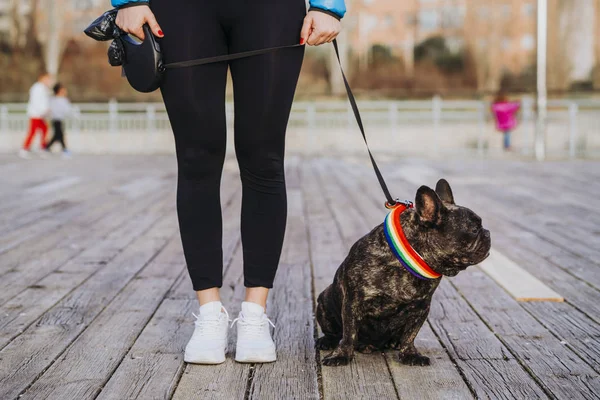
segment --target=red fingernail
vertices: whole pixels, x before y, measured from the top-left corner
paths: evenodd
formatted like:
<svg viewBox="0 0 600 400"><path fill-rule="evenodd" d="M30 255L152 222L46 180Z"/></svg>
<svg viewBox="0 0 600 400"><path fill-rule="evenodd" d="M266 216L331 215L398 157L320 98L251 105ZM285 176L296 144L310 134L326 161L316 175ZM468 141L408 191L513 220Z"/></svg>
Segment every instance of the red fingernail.
<svg viewBox="0 0 600 400"><path fill-rule="evenodd" d="M305 41L305 39L303 38L300 39L300 44L303 45Z"/></svg>
<svg viewBox="0 0 600 400"><path fill-rule="evenodd" d="M161 37L165 35L164 34L162 30L158 30L159 37L160 35Z"/></svg>

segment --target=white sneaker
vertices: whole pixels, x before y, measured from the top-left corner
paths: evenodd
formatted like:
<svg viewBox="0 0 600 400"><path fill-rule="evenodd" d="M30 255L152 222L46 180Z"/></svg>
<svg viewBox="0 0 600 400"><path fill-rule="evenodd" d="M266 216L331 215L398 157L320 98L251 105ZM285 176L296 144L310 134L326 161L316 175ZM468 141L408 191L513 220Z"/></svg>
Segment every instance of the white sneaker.
<svg viewBox="0 0 600 400"><path fill-rule="evenodd" d="M271 337L269 325L276 327L267 317L263 307L255 303L247 302L242 302L242 309L238 317L233 321L232 325L238 322L237 340L235 361L245 363L255 363L272 362L276 360L276 352L275 345Z"/></svg>
<svg viewBox="0 0 600 400"><path fill-rule="evenodd" d="M30 150L20 149L18 154L19 156L20 157L24 159L30 159L31 157Z"/></svg>
<svg viewBox="0 0 600 400"><path fill-rule="evenodd" d="M227 312L220 301L214 301L202 305L199 309L199 315L193 314L196 318L195 325L195 329L185 349L184 361L188 363L205 364L219 364L225 362L225 354L227 346L227 336L228 332L229 316Z"/></svg>

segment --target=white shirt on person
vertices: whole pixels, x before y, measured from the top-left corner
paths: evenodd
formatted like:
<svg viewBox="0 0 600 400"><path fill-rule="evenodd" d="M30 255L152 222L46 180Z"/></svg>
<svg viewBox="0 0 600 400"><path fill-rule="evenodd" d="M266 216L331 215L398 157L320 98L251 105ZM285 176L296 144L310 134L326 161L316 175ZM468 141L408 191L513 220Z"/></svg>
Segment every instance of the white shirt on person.
<svg viewBox="0 0 600 400"><path fill-rule="evenodd" d="M52 120L63 120L71 116L72 112L72 107L70 102L67 97L61 96L54 96L50 101L50 115Z"/></svg>
<svg viewBox="0 0 600 400"><path fill-rule="evenodd" d="M31 118L38 119L42 119L46 117L49 111L50 96L50 92L46 85L40 82L36 82L30 89L29 94L29 100L27 108L27 115Z"/></svg>

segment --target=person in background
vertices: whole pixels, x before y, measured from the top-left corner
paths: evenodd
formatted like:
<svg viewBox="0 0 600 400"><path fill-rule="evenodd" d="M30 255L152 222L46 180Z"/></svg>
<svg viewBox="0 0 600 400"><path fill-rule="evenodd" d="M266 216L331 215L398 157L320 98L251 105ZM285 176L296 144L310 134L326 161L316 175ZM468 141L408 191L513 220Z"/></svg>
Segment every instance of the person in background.
<svg viewBox="0 0 600 400"><path fill-rule="evenodd" d="M51 146L56 142L60 142L62 149L64 158L70 157L70 153L66 146L64 136L64 120L72 114L72 107L70 102L67 97L67 89L60 83L56 83L53 88L54 96L50 101L50 112L53 131L53 137L46 145L46 151L50 151Z"/></svg>
<svg viewBox="0 0 600 400"><path fill-rule="evenodd" d="M503 133L503 147L505 151L511 151L511 146L510 142L511 136L511 132L517 125L516 113L520 107L520 102L509 102L505 94L501 90L495 97L492 106L492 111L495 117L497 130Z"/></svg>
<svg viewBox="0 0 600 400"><path fill-rule="evenodd" d="M27 114L30 120L29 130L22 149L19 151L19 156L23 158L30 158L30 149L31 143L37 131L41 130L42 135L41 142L42 149L44 149L48 127L45 120L49 112L50 94L51 76L47 73L42 73L38 78L37 82L30 88L29 95L29 100L27 108Z"/></svg>

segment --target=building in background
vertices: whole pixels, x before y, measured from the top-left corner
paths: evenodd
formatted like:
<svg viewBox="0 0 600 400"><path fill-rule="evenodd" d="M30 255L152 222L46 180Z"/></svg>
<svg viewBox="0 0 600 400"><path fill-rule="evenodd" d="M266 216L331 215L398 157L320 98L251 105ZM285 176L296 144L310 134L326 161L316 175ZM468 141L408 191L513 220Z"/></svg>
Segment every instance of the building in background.
<svg viewBox="0 0 600 400"><path fill-rule="evenodd" d="M569 89L571 86L584 87L590 84L593 79L594 68L600 64L600 57L597 51L600 39L600 0L549 0L548 59L548 87L563 90Z"/></svg>
<svg viewBox="0 0 600 400"><path fill-rule="evenodd" d="M0 42L14 46L25 46L27 38L27 32L31 29L32 0L0 0Z"/></svg>
<svg viewBox="0 0 600 400"><path fill-rule="evenodd" d="M351 31L347 34L353 50L357 53L362 69L368 66L373 45L383 45L403 60L407 74L411 75L414 68L414 47L431 37L443 37L449 50L456 53L466 52L473 58L477 76L478 90L496 91L505 77L515 77L533 73L535 66L536 42L536 0L404 0L400 2L391 0L349 0L349 21L344 25ZM600 63L600 0L549 0L549 87L563 90L579 82L591 82L594 67Z"/></svg>
<svg viewBox="0 0 600 400"><path fill-rule="evenodd" d="M349 51L358 62L353 71L368 71L373 62L373 48L386 48L403 67L399 70L393 70L392 74L401 74L404 83L413 79L419 60L415 58L415 49L434 38L442 38L447 52L468 61L469 73L474 75L474 89L488 92L497 90L504 82L513 82L512 87L524 88L527 81L531 85L535 80L536 28L536 0L346 0L348 12L343 20L343 30L339 40L342 51ZM40 46L46 68L52 72L58 71L65 49L74 42L79 49L98 45L82 34L82 30L94 19L110 7L108 0L0 0L0 43L15 47L24 47L34 39ZM549 0L548 83L550 90L566 90L572 88L600 87L600 0ZM336 58L328 58L330 74L337 74ZM333 76L329 82L341 82L341 78ZM337 91L341 92L344 88L338 85Z"/></svg>
<svg viewBox="0 0 600 400"><path fill-rule="evenodd" d="M50 70L57 69L59 60L66 43L71 40L79 41L83 39L82 31L92 20L109 7L108 2L104 0L0 0L0 43L7 44L14 48L22 48L28 45L28 41L35 40L41 45L44 50L45 63Z"/></svg>

